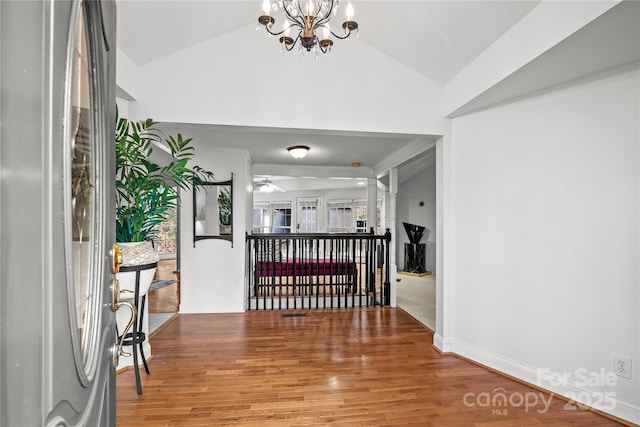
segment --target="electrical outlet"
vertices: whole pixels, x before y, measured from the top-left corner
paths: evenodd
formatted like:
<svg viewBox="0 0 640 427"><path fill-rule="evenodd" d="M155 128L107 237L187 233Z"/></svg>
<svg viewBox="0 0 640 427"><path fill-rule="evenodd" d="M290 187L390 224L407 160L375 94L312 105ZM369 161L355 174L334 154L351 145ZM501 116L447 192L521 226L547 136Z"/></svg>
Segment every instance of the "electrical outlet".
<svg viewBox="0 0 640 427"><path fill-rule="evenodd" d="M614 354L614 371L617 376L629 379L631 379L631 358L618 355Z"/></svg>

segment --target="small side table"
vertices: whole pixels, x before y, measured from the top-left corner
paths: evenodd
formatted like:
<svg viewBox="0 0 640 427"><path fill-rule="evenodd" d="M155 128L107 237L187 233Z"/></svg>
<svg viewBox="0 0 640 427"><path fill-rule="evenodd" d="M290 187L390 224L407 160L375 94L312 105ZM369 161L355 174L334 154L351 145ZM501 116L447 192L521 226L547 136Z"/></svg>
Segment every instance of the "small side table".
<svg viewBox="0 0 640 427"><path fill-rule="evenodd" d="M135 321L131 332L127 333L124 337L123 346L131 346L133 351L134 369L138 396L142 394L142 390L138 362L138 350L139 350L147 376L150 373L144 353L143 344L146 339L146 334L142 332L144 312L147 292L140 296L140 271L157 268L158 262L134 266L121 266L118 272L136 272L134 296L133 297L137 315L136 321ZM118 333L118 341L122 340L122 335Z"/></svg>

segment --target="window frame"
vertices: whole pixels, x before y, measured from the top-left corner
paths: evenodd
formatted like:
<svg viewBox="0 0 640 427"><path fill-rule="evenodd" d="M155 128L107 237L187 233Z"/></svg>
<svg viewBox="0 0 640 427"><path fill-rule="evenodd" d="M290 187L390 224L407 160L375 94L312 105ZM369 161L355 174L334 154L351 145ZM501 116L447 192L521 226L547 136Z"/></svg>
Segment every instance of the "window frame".
<svg viewBox="0 0 640 427"><path fill-rule="evenodd" d="M253 215L252 234L268 234L273 233L284 234L291 233L292 225L292 216L293 210L291 201L275 201L271 202L259 202L253 204ZM288 225L280 225L274 226L275 212L280 210L288 210L288 216L285 212L284 218L289 218ZM255 222L257 209L261 210L260 218L262 222L257 226ZM268 224L264 224L263 218L267 218ZM267 215L263 215L266 210Z"/></svg>

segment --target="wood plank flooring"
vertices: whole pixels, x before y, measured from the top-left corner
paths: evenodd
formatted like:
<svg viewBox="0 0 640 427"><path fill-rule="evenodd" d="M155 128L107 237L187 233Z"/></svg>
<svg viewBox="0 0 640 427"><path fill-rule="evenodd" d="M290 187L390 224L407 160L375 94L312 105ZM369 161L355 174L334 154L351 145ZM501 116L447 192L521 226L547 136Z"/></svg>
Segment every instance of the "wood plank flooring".
<svg viewBox="0 0 640 427"><path fill-rule="evenodd" d="M176 283L148 293L148 300L149 313L177 313L179 310L179 285ZM163 259L159 261L157 270L154 279L159 280L180 280L179 276L174 273L176 266L176 259Z"/></svg>
<svg viewBox="0 0 640 427"><path fill-rule="evenodd" d="M178 294L178 283L172 284L153 291L149 291L148 296L149 313L176 313L179 311Z"/></svg>
<svg viewBox="0 0 640 427"><path fill-rule="evenodd" d="M590 411L566 410L566 402L453 356L440 355L432 346L432 333L400 309L390 308L358 308L338 310L269 311L223 314L181 314L152 339L153 357L150 363L151 376L142 375L143 395L137 397L133 372L125 371L117 375L117 423L118 427L137 426L278 426L454 426L502 427L519 426L617 426L621 424ZM494 396L501 387L507 396L526 396L539 399L537 404L527 408L523 404L485 405L479 397L482 393ZM547 411L542 400L551 401Z"/></svg>

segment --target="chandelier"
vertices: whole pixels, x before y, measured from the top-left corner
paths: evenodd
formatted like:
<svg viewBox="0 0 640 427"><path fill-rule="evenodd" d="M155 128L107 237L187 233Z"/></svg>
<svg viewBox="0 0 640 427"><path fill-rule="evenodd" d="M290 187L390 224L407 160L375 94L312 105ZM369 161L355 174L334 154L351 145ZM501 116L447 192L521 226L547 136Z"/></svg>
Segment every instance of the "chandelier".
<svg viewBox="0 0 640 427"><path fill-rule="evenodd" d="M341 40L349 37L353 31L358 31L358 23L353 20L353 7L350 2L346 9L346 21L341 24L345 34L339 35L332 31L329 24L331 17L336 15L340 0L263 0L263 8L264 14L257 19L271 35L280 36L279 41L283 48L290 52L300 40L300 49L303 53L302 47L308 51L314 50L317 56L318 47L323 54L330 51L333 45L332 36ZM285 20L282 30L278 32L272 30L275 20L269 12L276 12L280 9L284 10ZM316 34L322 28L322 38ZM292 29L294 32L295 38L292 37Z"/></svg>

